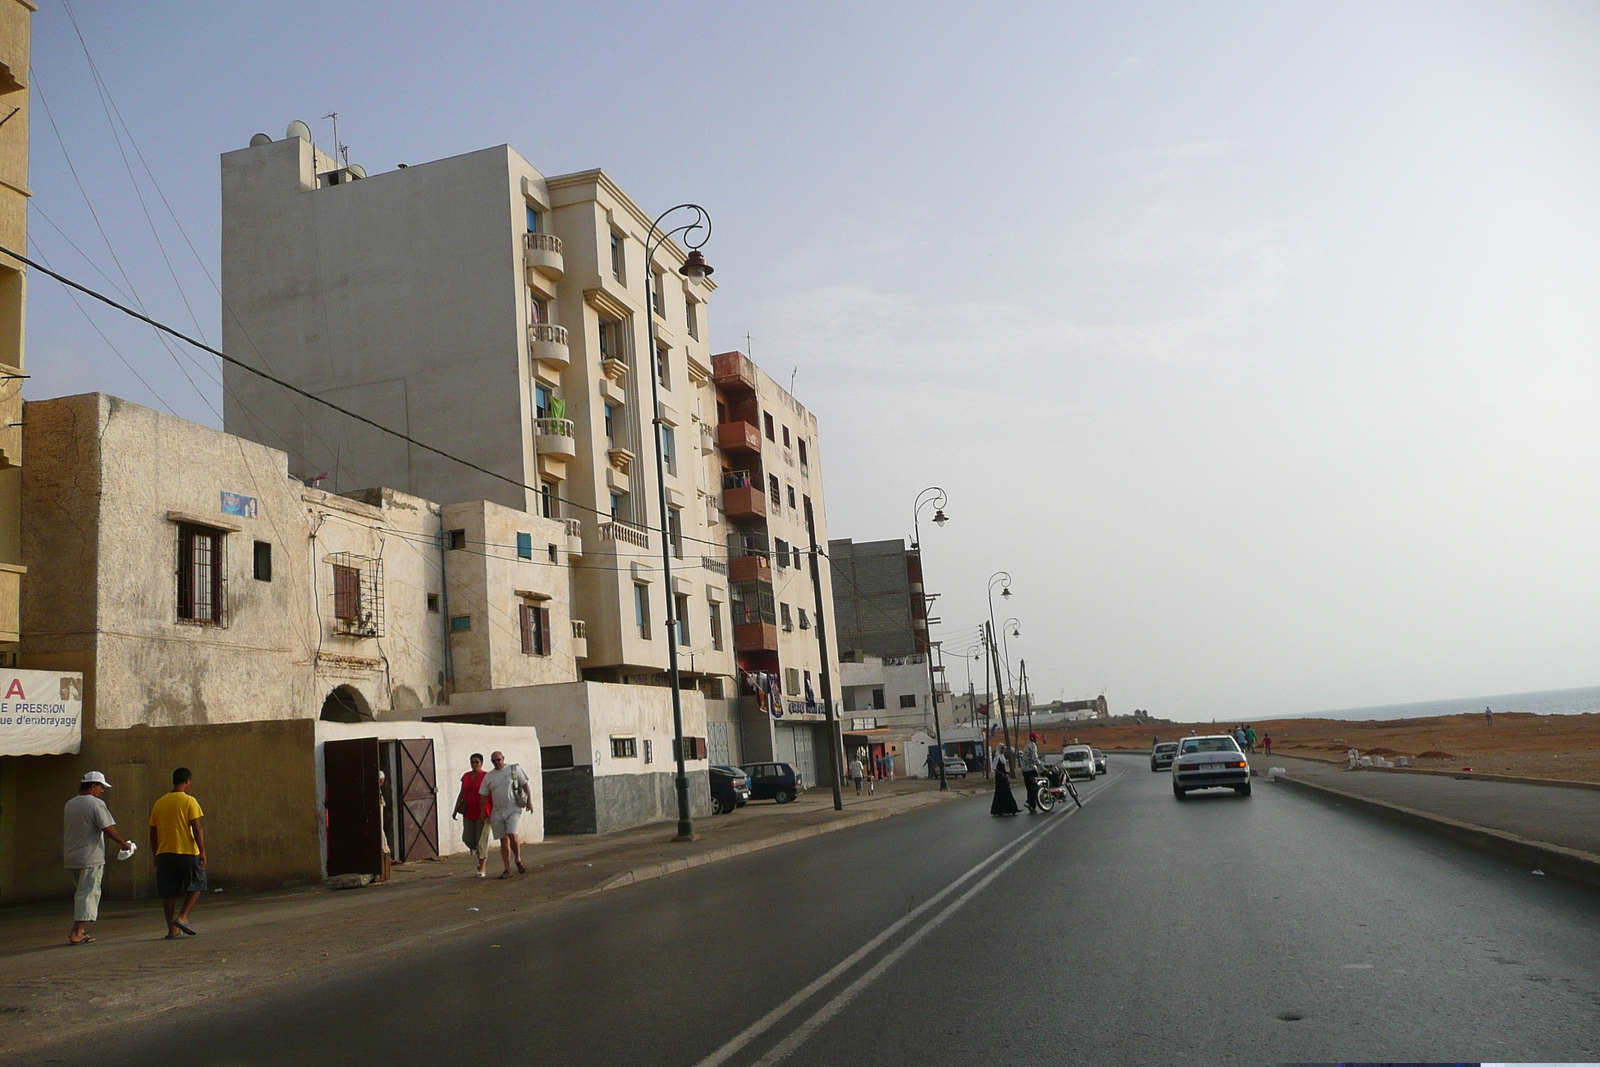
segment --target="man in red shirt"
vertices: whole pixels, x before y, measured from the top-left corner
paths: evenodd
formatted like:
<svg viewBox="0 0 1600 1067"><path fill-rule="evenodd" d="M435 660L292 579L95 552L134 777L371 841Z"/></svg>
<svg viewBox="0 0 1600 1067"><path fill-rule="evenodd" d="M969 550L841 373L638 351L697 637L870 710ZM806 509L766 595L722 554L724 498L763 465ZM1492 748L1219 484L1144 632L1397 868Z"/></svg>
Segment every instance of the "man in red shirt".
<svg viewBox="0 0 1600 1067"><path fill-rule="evenodd" d="M475 854L477 861L476 877L486 878L485 868L490 840L489 818L492 805L491 797L481 796L479 791L485 774L482 754L474 753L470 758L471 770L462 776L460 793L455 804L454 816L464 818L463 842Z"/></svg>

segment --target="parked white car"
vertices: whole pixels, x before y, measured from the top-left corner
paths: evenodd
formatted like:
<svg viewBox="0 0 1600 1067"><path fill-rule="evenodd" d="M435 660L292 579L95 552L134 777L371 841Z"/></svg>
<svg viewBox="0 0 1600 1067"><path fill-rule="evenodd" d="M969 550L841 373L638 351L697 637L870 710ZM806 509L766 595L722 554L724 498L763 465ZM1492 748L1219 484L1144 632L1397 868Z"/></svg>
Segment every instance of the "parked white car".
<svg viewBox="0 0 1600 1067"><path fill-rule="evenodd" d="M1063 749L1062 762L1069 778L1085 778L1092 779L1096 777L1095 762L1091 745L1071 745Z"/></svg>
<svg viewBox="0 0 1600 1067"><path fill-rule="evenodd" d="M1232 788L1241 796L1249 796L1251 792L1249 764L1234 738L1228 735L1185 737L1179 744L1179 750L1171 765L1172 786L1175 797L1182 800L1190 790L1221 787Z"/></svg>

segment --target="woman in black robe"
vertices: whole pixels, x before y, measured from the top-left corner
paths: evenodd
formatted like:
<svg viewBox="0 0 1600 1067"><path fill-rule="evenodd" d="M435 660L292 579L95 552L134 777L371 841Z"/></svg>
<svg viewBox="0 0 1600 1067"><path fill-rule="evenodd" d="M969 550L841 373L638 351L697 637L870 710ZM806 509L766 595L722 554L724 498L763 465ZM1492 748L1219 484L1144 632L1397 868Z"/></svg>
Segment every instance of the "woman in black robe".
<svg viewBox="0 0 1600 1067"><path fill-rule="evenodd" d="M991 808L991 816L1018 815L1020 811L1013 794L1010 785L1007 765L1003 753L997 758L995 766L995 793Z"/></svg>

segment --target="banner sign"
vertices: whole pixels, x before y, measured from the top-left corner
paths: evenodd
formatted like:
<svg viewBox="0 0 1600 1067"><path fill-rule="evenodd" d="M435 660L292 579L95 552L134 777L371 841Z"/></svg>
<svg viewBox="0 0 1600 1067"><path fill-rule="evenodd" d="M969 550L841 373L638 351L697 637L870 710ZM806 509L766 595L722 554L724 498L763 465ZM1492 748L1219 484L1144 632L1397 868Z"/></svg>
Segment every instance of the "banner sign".
<svg viewBox="0 0 1600 1067"><path fill-rule="evenodd" d="M249 518L256 518L258 511L258 506L256 498L236 493L221 491L220 496L220 509L223 514L239 516Z"/></svg>
<svg viewBox="0 0 1600 1067"><path fill-rule="evenodd" d="M83 674L13 669L0 671L0 737L0 755L39 755L76 754L81 750Z"/></svg>

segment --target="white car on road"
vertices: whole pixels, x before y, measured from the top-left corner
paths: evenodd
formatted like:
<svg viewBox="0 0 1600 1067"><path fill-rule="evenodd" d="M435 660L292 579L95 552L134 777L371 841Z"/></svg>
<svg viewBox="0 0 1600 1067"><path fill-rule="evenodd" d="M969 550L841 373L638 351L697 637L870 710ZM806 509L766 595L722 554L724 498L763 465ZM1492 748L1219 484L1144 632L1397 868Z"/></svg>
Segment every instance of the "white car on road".
<svg viewBox="0 0 1600 1067"><path fill-rule="evenodd" d="M1179 750L1171 765L1173 795L1182 800L1190 790L1221 787L1232 788L1241 796L1249 796L1251 792L1249 764L1233 737L1226 735L1183 738L1179 745Z"/></svg>
<svg viewBox="0 0 1600 1067"><path fill-rule="evenodd" d="M1096 777L1095 763L1091 746L1085 745L1071 745L1064 748L1062 754L1062 763L1069 778L1085 778L1092 779Z"/></svg>

